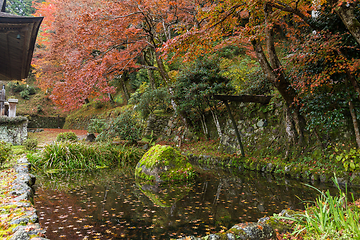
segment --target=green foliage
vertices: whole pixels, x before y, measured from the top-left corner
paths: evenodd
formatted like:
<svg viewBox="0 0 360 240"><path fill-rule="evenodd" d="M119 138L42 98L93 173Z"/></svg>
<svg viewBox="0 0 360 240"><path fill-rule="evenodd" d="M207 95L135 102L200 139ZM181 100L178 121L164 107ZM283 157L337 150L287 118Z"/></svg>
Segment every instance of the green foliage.
<svg viewBox="0 0 360 240"><path fill-rule="evenodd" d="M27 84L20 84L17 82L9 82L7 85L7 86L10 90L11 91L15 93L19 93L22 98L25 99L29 99L30 97L30 95L32 95L36 94L36 91L34 87L26 85Z"/></svg>
<svg viewBox="0 0 360 240"><path fill-rule="evenodd" d="M28 154L28 160L39 169L47 170L52 169L68 170L85 169L93 169L107 167L112 165L121 164L123 165L128 164L134 164L139 161L144 152L141 150L130 147L123 146L119 147L108 144L88 144L79 142L75 143L69 142L58 142L46 146L41 154Z"/></svg>
<svg viewBox="0 0 360 240"><path fill-rule="evenodd" d="M192 64L182 69L177 77L176 85L174 87L174 97L178 100L179 106L179 110L186 113L186 117L195 123L201 114L204 114L207 108L211 107L216 104L215 102L211 103L212 94L229 94L233 89L229 84L229 78L222 76L219 61L212 59L204 58L197 60Z"/></svg>
<svg viewBox="0 0 360 240"><path fill-rule="evenodd" d="M8 12L16 15L27 16L31 16L33 13L34 15L35 10L32 6L32 0L7 0L6 3L6 12ZM33 2L39 2L39 0L35 1Z"/></svg>
<svg viewBox="0 0 360 240"><path fill-rule="evenodd" d="M242 53L242 50L237 46L233 45L229 45L221 49L217 52L218 57L223 58L229 58L229 59L237 56Z"/></svg>
<svg viewBox="0 0 360 240"><path fill-rule="evenodd" d="M35 150L38 144L38 140L36 139L28 139L24 141L23 145L24 145L26 150L32 151Z"/></svg>
<svg viewBox="0 0 360 240"><path fill-rule="evenodd" d="M11 144L7 143L3 141L0 141L0 165L1 165L10 158L11 150Z"/></svg>
<svg viewBox="0 0 360 240"><path fill-rule="evenodd" d="M142 139L142 141L146 142L151 146L153 146L157 143L155 142L157 137L153 135L155 134L154 133L152 130L150 135L145 135Z"/></svg>
<svg viewBox="0 0 360 240"><path fill-rule="evenodd" d="M77 141L78 139L75 133L71 132L66 132L58 134L58 135L56 139L57 142L68 141Z"/></svg>
<svg viewBox="0 0 360 240"><path fill-rule="evenodd" d="M106 127L106 120L102 119L91 119L87 129L89 133L101 133Z"/></svg>
<svg viewBox="0 0 360 240"><path fill-rule="evenodd" d="M225 59L221 59L220 67L222 70L221 75L230 79L231 79L230 84L235 90L236 94L240 93L253 94L263 94L269 92L271 87L271 83L266 79L259 66L257 62L248 57L245 57L240 60Z"/></svg>
<svg viewBox="0 0 360 240"><path fill-rule="evenodd" d="M129 104L137 105L136 106L136 111L139 111L141 115L144 119L148 117L150 115L148 114L153 114L155 110L163 110L163 111L167 109L170 102L169 99L169 95L166 89L167 88L158 88L153 90L149 87L147 83L144 82L135 93L132 94L130 99L129 100Z"/></svg>
<svg viewBox="0 0 360 240"><path fill-rule="evenodd" d="M95 109L100 109L104 107L105 106L104 102L100 101L95 101L94 105Z"/></svg>
<svg viewBox="0 0 360 240"><path fill-rule="evenodd" d="M29 120L26 117L22 116L18 116L10 118L6 116L0 116L0 124L4 124L5 125L9 124L11 125L15 124L13 125L19 124L23 122Z"/></svg>
<svg viewBox="0 0 360 240"><path fill-rule="evenodd" d="M331 155L330 157L331 159L335 157L336 161L342 163L345 169L345 171L355 171L360 169L360 149L352 148L349 150L341 150L337 148L334 149L336 154Z"/></svg>
<svg viewBox="0 0 360 240"><path fill-rule="evenodd" d="M340 86L337 88L333 88L331 92L327 89L322 88L318 88L317 91L312 94L308 94L302 98L302 102L304 103L300 111L302 115L306 117L307 121L307 126L305 127L309 130L313 130L316 129L319 133L324 132L335 131L340 128L344 127L346 125L346 121L344 121L347 117L349 111L346 91L350 91L345 89Z"/></svg>
<svg viewBox="0 0 360 240"><path fill-rule="evenodd" d="M126 165L133 165L137 164L145 152L145 150L134 147L128 147L125 145L120 145L119 147L115 147L116 151L118 151L117 160L118 164L123 166Z"/></svg>
<svg viewBox="0 0 360 240"><path fill-rule="evenodd" d="M338 196L332 196L328 189L325 193L310 185L306 184L308 186L317 190L321 194L315 201L315 206L310 206L308 205L304 213L295 215L293 217L277 216L277 218L294 221L295 225L293 235L300 235L304 237L304 239L360 239L360 226L359 222L360 218L360 209L354 206L349 206L347 192L344 193L339 186L336 177L334 181L338 188L339 192ZM352 196L352 201L354 201L353 194Z"/></svg>
<svg viewBox="0 0 360 240"><path fill-rule="evenodd" d="M143 128L143 125L139 117L134 110L125 109L118 117L112 119L108 122L103 125L103 131L96 137L97 141L108 141L113 138L118 137L124 140L135 141L140 140Z"/></svg>

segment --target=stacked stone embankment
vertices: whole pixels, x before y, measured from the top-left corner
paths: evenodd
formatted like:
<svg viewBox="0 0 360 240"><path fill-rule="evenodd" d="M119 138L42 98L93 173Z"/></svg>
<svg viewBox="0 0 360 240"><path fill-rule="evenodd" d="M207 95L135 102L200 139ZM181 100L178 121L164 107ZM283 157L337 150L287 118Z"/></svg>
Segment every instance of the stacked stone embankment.
<svg viewBox="0 0 360 240"><path fill-rule="evenodd" d="M30 239L35 240L48 240L44 237L46 232L40 227L39 220L36 210L33 206L34 189L32 188L35 183L36 179L34 175L30 174L30 168L31 166L26 157L18 159L17 164L14 168L16 173L16 178L11 184L10 193L13 197L12 202L7 204L15 205L15 209L20 210L22 214L17 214L12 218L10 217L8 223L13 233L10 240L26 240Z"/></svg>

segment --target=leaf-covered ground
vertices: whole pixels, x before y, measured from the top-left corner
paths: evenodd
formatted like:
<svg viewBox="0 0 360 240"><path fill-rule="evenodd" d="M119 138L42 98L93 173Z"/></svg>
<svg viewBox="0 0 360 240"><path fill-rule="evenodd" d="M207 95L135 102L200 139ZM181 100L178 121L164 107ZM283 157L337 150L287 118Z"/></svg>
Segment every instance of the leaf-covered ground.
<svg viewBox="0 0 360 240"><path fill-rule="evenodd" d="M53 129L48 128L44 128L43 131L39 132L33 132L35 133L30 132L28 133L28 137L31 138L36 138L38 141L38 146L40 146L40 147L50 143L56 140L56 138L59 133L68 132L74 132L79 138L83 138L86 136L87 132L86 130L78 130L60 129L53 128Z"/></svg>
<svg viewBox="0 0 360 240"><path fill-rule="evenodd" d="M10 226L9 223L11 220L24 214L23 209L19 208L15 205L13 200L15 196L10 193L11 187L11 183L15 180L16 176L15 170L13 168L19 155L17 153L23 154L24 150L22 146L15 146L13 149L13 154L12 158L4 163L0 168L0 239L10 239L13 234L12 229L13 231L14 226ZM40 147L45 145L54 141L59 133L64 132L74 132L80 138L86 135L87 131L81 130L54 129L53 129L43 129L43 131L34 133L29 132L29 138L34 138L38 139L39 145Z"/></svg>

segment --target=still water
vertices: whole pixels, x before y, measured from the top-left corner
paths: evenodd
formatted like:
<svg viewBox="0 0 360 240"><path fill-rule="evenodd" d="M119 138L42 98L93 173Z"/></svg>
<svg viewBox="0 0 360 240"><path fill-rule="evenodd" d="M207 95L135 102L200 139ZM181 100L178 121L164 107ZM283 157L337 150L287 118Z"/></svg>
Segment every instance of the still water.
<svg viewBox="0 0 360 240"><path fill-rule="evenodd" d="M278 213L283 209L303 209L304 201L313 201L319 193L297 181L285 179L275 180L272 176L249 171L230 172L218 169L209 171L194 183L185 185L167 187L142 185L136 182L131 169L103 169L92 173L86 172L62 173L38 176L36 188L35 207L38 211L41 226L46 229L48 238L52 240L61 239L164 239L177 238L189 235L201 236L225 230L240 222L256 221L262 217ZM321 189L329 187L324 185L314 185ZM337 189L330 188L335 193Z"/></svg>

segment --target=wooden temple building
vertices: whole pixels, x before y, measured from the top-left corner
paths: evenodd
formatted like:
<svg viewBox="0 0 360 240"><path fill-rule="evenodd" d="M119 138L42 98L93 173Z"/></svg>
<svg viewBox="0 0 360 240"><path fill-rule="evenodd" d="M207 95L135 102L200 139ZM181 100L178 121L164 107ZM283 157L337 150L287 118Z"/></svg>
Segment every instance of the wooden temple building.
<svg viewBox="0 0 360 240"><path fill-rule="evenodd" d="M0 80L20 80L26 78L29 73L32 58L36 39L40 25L43 19L42 17L29 17L13 15L5 12L6 0L0 0Z"/></svg>

